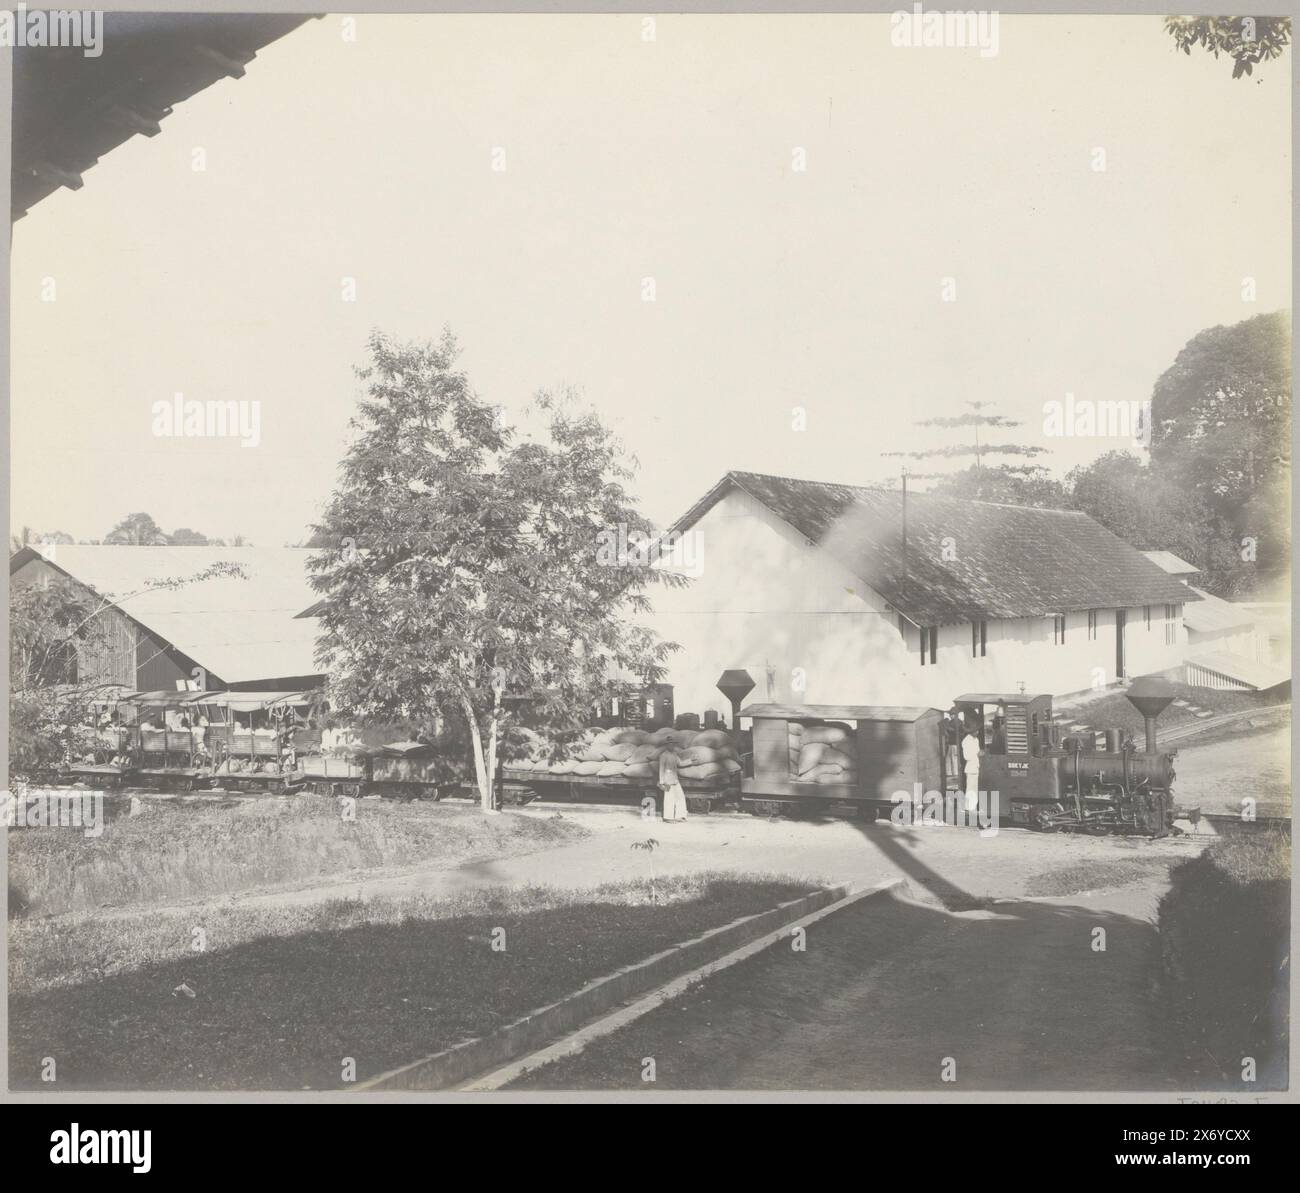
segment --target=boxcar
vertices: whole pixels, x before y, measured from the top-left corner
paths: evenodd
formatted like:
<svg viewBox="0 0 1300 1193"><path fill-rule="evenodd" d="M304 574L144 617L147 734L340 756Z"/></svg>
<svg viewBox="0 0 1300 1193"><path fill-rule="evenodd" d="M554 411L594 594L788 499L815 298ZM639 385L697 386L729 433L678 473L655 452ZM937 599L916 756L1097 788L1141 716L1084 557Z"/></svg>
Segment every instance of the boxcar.
<svg viewBox="0 0 1300 1193"><path fill-rule="evenodd" d="M893 806L900 791L910 799L919 783L922 793L945 790L941 714L938 709L903 706L755 704L742 709L740 715L753 721L753 776L742 781L742 808L759 813L814 811L845 803L873 813ZM848 781L837 781L832 773L809 780L798 773L794 746L802 730L829 726L847 726L847 749L840 752L854 761Z"/></svg>

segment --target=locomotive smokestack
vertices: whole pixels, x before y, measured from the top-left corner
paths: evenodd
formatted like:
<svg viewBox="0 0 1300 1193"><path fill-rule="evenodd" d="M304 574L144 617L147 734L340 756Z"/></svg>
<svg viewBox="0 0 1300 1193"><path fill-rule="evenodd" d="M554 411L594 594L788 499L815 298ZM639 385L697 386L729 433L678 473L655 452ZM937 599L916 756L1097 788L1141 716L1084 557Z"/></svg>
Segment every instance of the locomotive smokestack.
<svg viewBox="0 0 1300 1193"><path fill-rule="evenodd" d="M1144 719L1147 753L1157 753L1157 718L1174 698L1177 693L1170 682L1158 676L1147 676L1137 680L1128 688L1127 697Z"/></svg>

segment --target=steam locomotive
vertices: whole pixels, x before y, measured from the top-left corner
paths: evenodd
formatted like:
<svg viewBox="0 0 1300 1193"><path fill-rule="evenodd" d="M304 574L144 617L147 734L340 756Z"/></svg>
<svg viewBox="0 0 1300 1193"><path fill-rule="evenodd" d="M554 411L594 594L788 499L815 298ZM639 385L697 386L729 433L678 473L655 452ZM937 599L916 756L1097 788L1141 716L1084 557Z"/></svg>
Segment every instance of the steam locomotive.
<svg viewBox="0 0 1300 1193"><path fill-rule="evenodd" d="M999 820L1044 831L1072 831L1099 834L1123 832L1152 836L1168 835L1174 820L1174 753L1157 748L1156 720L1175 696L1171 684L1155 676L1135 680L1125 694L1144 719L1145 741L1143 750L1121 729L1104 730L1104 748L1098 748L1097 734L1062 735L1060 725L1052 719L1051 696L970 695L957 698L956 709L976 722L985 742L979 774L981 788L998 793ZM1002 722L999 732L985 734L984 713L991 703Z"/></svg>

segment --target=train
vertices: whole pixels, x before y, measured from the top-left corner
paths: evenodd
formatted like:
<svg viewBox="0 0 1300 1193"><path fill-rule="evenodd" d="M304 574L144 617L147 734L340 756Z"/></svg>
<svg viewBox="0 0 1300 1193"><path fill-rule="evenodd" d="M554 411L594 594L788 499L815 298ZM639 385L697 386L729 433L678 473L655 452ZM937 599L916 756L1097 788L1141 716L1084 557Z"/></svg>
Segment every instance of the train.
<svg viewBox="0 0 1300 1193"><path fill-rule="evenodd" d="M214 787L285 794L303 790L338 796L383 795L439 799L473 789L464 743L393 738L393 730L356 731L329 723L322 692L186 692L128 692L101 703L98 747L91 757L66 764L49 781L111 787L133 785L188 791ZM968 693L954 698L952 714L977 734L981 747L979 787L988 794L980 812L996 822L1045 832L1122 833L1164 836L1174 824L1174 752L1157 748L1156 720L1175 695L1172 685L1157 676L1134 680L1125 694L1145 720L1144 749L1120 729L1066 735L1054 717L1050 694ZM729 802L760 815L808 815L846 808L893 815L901 798L935 792L949 798L961 785L951 724L939 709L916 706L753 704L738 710L753 728L743 734L731 729L743 773L688 784L692 810L704 811ZM498 776L502 800L521 802L540 796L616 800L657 793L655 781L595 777L551 777L505 762ZM673 715L671 689L657 684L651 702L635 700L595 718L597 725L700 727L698 717Z"/></svg>
<svg viewBox="0 0 1300 1193"><path fill-rule="evenodd" d="M1156 721L1176 694L1171 684L1158 676L1134 680L1125 693L1145 721L1144 749L1120 729L1066 735L1054 717L1050 694L970 693L957 696L951 709L957 721L948 723L940 710L922 707L751 705L740 711L753 722L752 774L742 782L741 805L761 814L800 814L839 806L892 815L904 803L920 803L932 793L950 801L962 785L953 722L972 727L980 743L979 780L982 820L1048 832L1168 836L1176 820L1174 752L1157 748ZM810 740L819 750L811 767L804 766ZM834 754L834 767L824 764Z"/></svg>

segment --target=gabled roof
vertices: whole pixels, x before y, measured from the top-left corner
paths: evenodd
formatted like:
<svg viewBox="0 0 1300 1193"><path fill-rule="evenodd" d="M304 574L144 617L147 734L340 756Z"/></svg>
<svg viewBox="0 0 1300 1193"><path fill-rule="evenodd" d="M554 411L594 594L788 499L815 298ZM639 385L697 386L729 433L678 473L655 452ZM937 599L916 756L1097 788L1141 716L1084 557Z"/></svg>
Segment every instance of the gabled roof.
<svg viewBox="0 0 1300 1193"><path fill-rule="evenodd" d="M1082 512L992 504L926 494L908 493L906 553L902 533L903 498L899 491L842 485L734 471L728 473L672 527L675 532L686 530L731 490L746 492L810 541L822 547L914 623L928 625L988 619L1028 617L1088 609L1188 602L1200 599L1190 589Z"/></svg>
<svg viewBox="0 0 1300 1193"><path fill-rule="evenodd" d="M318 622L295 616L318 598L309 584L305 564L313 550L301 548L97 545L59 545L47 555L27 547L10 558L10 575L32 559L42 559L120 607L121 611L229 684L267 678L315 675L321 670L313 660ZM185 580L221 562L238 564L246 578L219 576L170 588L148 590L160 580Z"/></svg>

